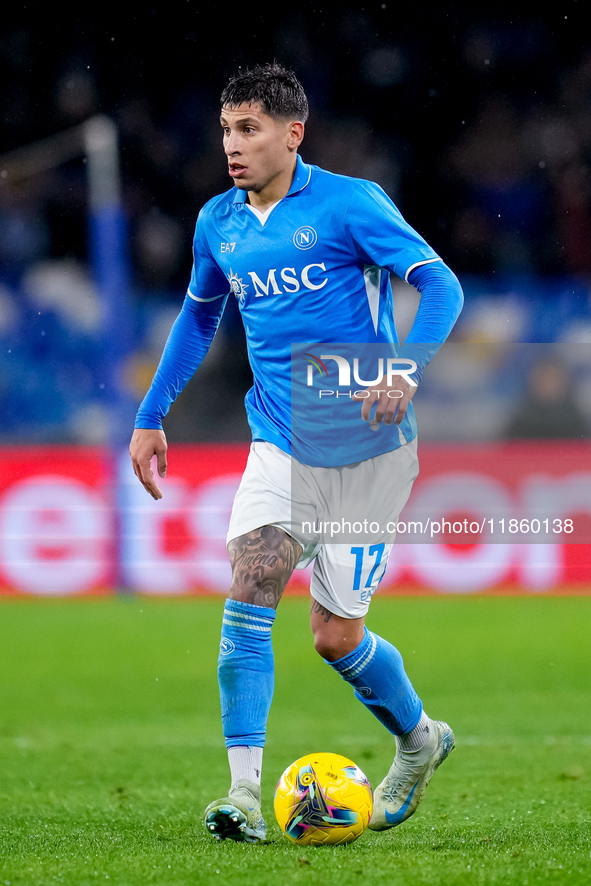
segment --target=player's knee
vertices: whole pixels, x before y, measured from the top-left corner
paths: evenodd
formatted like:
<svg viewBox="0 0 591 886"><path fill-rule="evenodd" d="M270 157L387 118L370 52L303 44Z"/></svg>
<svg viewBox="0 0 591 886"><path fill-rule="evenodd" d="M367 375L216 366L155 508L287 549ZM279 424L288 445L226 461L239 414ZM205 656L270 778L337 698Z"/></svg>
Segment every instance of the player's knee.
<svg viewBox="0 0 591 886"><path fill-rule="evenodd" d="M317 653L326 661L333 662L345 657L359 645L358 633L352 624L340 619L338 624L323 625L313 629L314 647Z"/></svg>
<svg viewBox="0 0 591 886"><path fill-rule="evenodd" d="M339 658L338 651L336 644L327 641L327 639L316 634L314 636L314 647L316 652L324 659L328 661L335 661Z"/></svg>

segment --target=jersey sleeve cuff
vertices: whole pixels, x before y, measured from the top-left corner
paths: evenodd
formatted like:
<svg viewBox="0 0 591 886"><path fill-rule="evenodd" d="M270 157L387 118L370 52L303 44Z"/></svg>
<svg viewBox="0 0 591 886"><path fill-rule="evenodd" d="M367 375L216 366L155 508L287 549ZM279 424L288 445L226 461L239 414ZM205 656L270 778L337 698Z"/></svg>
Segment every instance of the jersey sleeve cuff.
<svg viewBox="0 0 591 886"><path fill-rule="evenodd" d="M413 270L419 267L436 262L443 261L439 256L428 259L425 259L414 263L408 268L404 276L404 282L409 282L409 277Z"/></svg>

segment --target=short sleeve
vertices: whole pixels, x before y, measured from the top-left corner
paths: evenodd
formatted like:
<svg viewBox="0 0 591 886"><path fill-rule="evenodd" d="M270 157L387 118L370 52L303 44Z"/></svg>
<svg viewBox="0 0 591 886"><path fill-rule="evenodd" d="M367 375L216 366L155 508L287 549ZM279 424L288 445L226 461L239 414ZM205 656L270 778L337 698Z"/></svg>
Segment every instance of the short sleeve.
<svg viewBox="0 0 591 886"><path fill-rule="evenodd" d="M203 209L197 219L193 243L193 264L188 292L196 301L208 301L226 295L229 291L229 282L213 257L207 237L208 225L208 215Z"/></svg>
<svg viewBox="0 0 591 886"><path fill-rule="evenodd" d="M371 182L359 182L352 195L346 210L344 220L345 232L352 242L355 252L362 261L390 270L405 280L412 269L427 262L436 261L440 258L418 232L413 229L405 220L399 210L379 185Z"/></svg>

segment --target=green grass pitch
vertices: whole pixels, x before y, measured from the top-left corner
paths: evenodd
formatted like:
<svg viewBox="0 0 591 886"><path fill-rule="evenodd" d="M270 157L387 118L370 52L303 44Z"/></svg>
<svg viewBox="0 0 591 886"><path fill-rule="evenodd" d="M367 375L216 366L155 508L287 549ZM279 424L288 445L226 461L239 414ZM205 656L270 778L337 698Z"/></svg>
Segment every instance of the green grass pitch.
<svg viewBox="0 0 591 886"><path fill-rule="evenodd" d="M307 623L308 600L294 597L284 599L273 631L278 673L265 760L263 793L270 834L267 845L216 843L202 830L202 808L228 788L227 762L221 736L216 670L222 599L160 600L142 598L57 601L3 601L0 611L0 886L115 884L258 886L381 884L406 886L470 884L591 884L591 597L376 597L367 624L400 646L408 671L432 717L448 719L456 731L457 749L435 776L417 814L404 825L383 834L366 833L350 846L313 849L292 845L280 834L272 813L273 790L280 773L296 757L315 750L337 751L355 759L375 786L392 760L392 741L341 680L314 653Z"/></svg>

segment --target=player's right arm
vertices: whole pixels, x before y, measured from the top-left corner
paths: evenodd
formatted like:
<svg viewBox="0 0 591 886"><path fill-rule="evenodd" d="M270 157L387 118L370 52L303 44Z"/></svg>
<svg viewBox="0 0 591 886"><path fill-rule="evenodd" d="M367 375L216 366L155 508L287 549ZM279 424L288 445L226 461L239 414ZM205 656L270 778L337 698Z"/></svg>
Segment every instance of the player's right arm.
<svg viewBox="0 0 591 886"><path fill-rule="evenodd" d="M139 429L134 430L130 444L130 455L134 472L148 493L156 500L163 498L162 493L154 478L154 474L151 466L153 455L157 460L157 469L159 477L165 477L167 468L167 442L163 429Z"/></svg>
<svg viewBox="0 0 591 886"><path fill-rule="evenodd" d="M135 474L152 497L159 500L163 494L155 481L151 465L152 458L156 455L159 476L165 477L167 444L162 423L172 404L199 367L207 352L219 325L228 295L228 282L209 252L201 215L196 228L194 243L194 261L190 284L183 306L172 327L151 385L139 407L135 422L135 428L130 445L130 454Z"/></svg>

